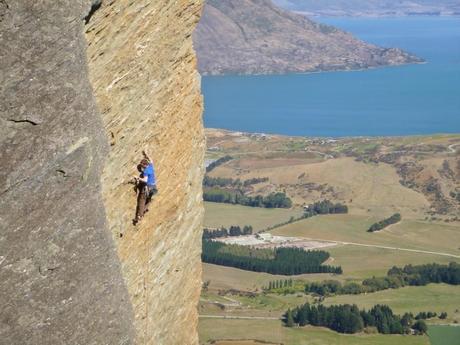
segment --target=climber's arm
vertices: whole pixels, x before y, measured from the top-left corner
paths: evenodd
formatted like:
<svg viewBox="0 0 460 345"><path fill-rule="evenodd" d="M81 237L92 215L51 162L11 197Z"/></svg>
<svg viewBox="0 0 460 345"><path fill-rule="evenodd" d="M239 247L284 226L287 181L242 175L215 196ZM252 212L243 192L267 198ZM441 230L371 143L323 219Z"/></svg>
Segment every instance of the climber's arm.
<svg viewBox="0 0 460 345"><path fill-rule="evenodd" d="M145 183L147 183L148 177L143 175L142 173L140 176L134 176L133 178L136 183L141 181Z"/></svg>
<svg viewBox="0 0 460 345"><path fill-rule="evenodd" d="M142 152L145 158L151 163L153 162L146 150L143 150Z"/></svg>

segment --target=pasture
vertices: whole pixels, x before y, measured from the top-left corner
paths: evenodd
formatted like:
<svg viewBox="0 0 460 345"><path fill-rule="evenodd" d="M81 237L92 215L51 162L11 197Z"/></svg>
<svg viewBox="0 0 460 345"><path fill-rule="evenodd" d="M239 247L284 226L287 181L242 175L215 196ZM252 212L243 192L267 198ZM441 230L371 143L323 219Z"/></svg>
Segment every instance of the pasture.
<svg viewBox="0 0 460 345"><path fill-rule="evenodd" d="M227 227L234 225L244 226L245 225L252 225L254 231L259 231L275 224L286 222L292 217L297 217L301 216L303 212L300 208L288 209L273 209L253 207L244 206L209 202L204 202L205 212L204 227L217 228L222 226Z"/></svg>
<svg viewBox="0 0 460 345"><path fill-rule="evenodd" d="M323 328L314 327L294 328L287 328L282 325L281 321L273 320L245 320L223 319L207 319L201 318L199 324L199 328L200 344L211 344L212 341L230 339L255 339L261 341L278 344L295 345L396 345L430 345L429 340L427 336L412 336L369 334L363 334L348 335L342 334Z"/></svg>
<svg viewBox="0 0 460 345"><path fill-rule="evenodd" d="M449 317L445 320L434 318L428 321L431 323L443 323L456 321L460 322L460 286L455 286L444 284L430 284L426 286L418 287L413 286L394 289L385 290L372 293L356 295L341 295L325 298L324 305L343 304L356 304L361 308L368 309L377 304L385 304L391 307L394 312L401 315L406 312L411 312L415 315L420 312L425 311L432 311L438 313L447 312Z"/></svg>
<svg viewBox="0 0 460 345"><path fill-rule="evenodd" d="M458 345L460 342L460 327L456 326L438 325L430 325L428 328L428 334L430 339L431 345Z"/></svg>
<svg viewBox="0 0 460 345"><path fill-rule="evenodd" d="M322 215L303 220L277 228L272 231L273 234L283 236L304 237L314 239L320 239L336 241L406 248L425 251L430 251L451 254L460 258L460 228L459 224L440 223L409 219L408 221L404 219L399 223L391 225L383 230L372 233L367 232L368 227L377 221L384 219L373 216L346 214L339 215Z"/></svg>

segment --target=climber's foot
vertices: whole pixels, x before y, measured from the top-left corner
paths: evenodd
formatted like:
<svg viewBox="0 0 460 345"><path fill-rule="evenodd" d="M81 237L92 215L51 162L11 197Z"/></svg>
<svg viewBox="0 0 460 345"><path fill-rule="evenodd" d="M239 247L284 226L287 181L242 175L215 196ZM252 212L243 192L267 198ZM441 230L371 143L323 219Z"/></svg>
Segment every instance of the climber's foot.
<svg viewBox="0 0 460 345"><path fill-rule="evenodd" d="M137 217L133 219L133 225L135 226L136 225L141 221L142 217Z"/></svg>

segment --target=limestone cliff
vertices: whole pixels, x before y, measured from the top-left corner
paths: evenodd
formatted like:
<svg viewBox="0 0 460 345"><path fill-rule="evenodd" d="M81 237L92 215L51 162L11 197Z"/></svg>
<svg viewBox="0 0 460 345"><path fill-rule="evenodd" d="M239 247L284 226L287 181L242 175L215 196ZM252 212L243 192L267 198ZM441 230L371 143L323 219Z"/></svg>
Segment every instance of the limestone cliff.
<svg viewBox="0 0 460 345"><path fill-rule="evenodd" d="M0 1L0 225L0 344L179 344L197 344L197 305L201 280L200 250L202 209L201 190L204 143L201 118L202 102L191 35L200 13L201 0L158 1L92 0ZM136 197L128 181L144 147L150 151L156 166L159 190L146 217L138 227L131 226Z"/></svg>

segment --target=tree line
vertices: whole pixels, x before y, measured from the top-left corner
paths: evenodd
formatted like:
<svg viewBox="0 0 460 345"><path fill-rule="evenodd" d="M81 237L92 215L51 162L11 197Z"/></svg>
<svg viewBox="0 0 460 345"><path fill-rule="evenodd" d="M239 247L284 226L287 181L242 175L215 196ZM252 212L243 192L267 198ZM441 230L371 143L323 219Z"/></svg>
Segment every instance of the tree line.
<svg viewBox="0 0 460 345"><path fill-rule="evenodd" d="M400 222L402 218L400 214L399 213L395 213L390 217L376 223L372 224L368 230L366 231L371 232L373 232L381 230L387 227L392 224L394 224Z"/></svg>
<svg viewBox="0 0 460 345"><path fill-rule="evenodd" d="M306 251L302 249L296 248L257 249L246 246L234 245L230 245L215 241L203 240L202 261L208 263L238 268L251 271L260 272L265 272L273 274L291 275L295 275L307 273L332 273L341 274L343 269L339 266L322 265L329 257L329 253L322 251Z"/></svg>
<svg viewBox="0 0 460 345"><path fill-rule="evenodd" d="M206 167L206 172L210 172L211 171L217 167L233 159L233 157L232 157L228 155L225 156L220 158L210 164Z"/></svg>
<svg viewBox="0 0 460 345"><path fill-rule="evenodd" d="M316 283L306 284L305 291L312 292L325 296L331 294L354 294L367 293L390 289L395 289L406 286L423 286L432 283L444 283L452 285L460 285L460 265L453 262L447 265L435 264L436 263L415 266L407 265L402 268L394 267L389 270L386 277L374 277L363 280L362 284L352 283L346 283L343 285L337 281L328 281L321 283Z"/></svg>
<svg viewBox="0 0 460 345"><path fill-rule="evenodd" d="M322 200L309 205L307 209L305 210L304 217L307 218L317 215L328 214L341 214L348 213L348 208L346 205L339 203L334 203L328 200Z"/></svg>
<svg viewBox="0 0 460 345"><path fill-rule="evenodd" d="M205 175L203 182L203 187L231 187L236 188L247 187L251 185L269 181L268 177L258 178L253 178L242 181L239 179L226 178L218 177L212 177Z"/></svg>
<svg viewBox="0 0 460 345"><path fill-rule="evenodd" d="M240 226L236 225L237 226L230 226L230 228L220 227L222 228L216 229L211 229L205 228L203 231L202 240L208 239L220 238L225 237L234 236L251 235L253 232L253 228L249 225L245 225L242 229Z"/></svg>
<svg viewBox="0 0 460 345"><path fill-rule="evenodd" d="M203 196L204 201L208 201L212 202L236 204L253 207L276 208L290 208L292 205L292 200L284 193L280 192L276 193L272 193L267 196L258 195L253 197L245 195L239 191L229 191L216 188L212 188L204 191Z"/></svg>
<svg viewBox="0 0 460 345"><path fill-rule="evenodd" d="M293 287L293 280L291 279L286 279L284 280L280 280L270 281L268 286L267 289L270 290L274 289L283 288Z"/></svg>
<svg viewBox="0 0 460 345"><path fill-rule="evenodd" d="M284 321L287 327L294 327L295 325L304 326L309 325L326 327L338 332L351 334L360 332L365 328L371 327L376 328L379 333L386 334L410 334L412 329L417 334L421 334L426 333L427 329L425 322L421 320L414 321L413 315L407 313L402 317L394 314L390 307L383 305L376 305L368 311L359 309L356 305L334 305L327 307L323 305L311 305L307 303L292 310L289 309L284 315Z"/></svg>
<svg viewBox="0 0 460 345"><path fill-rule="evenodd" d="M363 280L361 283L353 282L348 282L342 283L336 280L327 280L320 282L314 282L301 284L297 283L286 287L282 286L267 288L272 292L286 294L303 292L315 294L321 296L325 296L347 294L354 294L369 293L389 289L395 289L406 286L423 286L432 283L444 283L452 285L460 285L460 264L453 262L447 265L435 264L436 263L415 266L407 265L402 268L394 267L390 269L385 277L374 277Z"/></svg>

